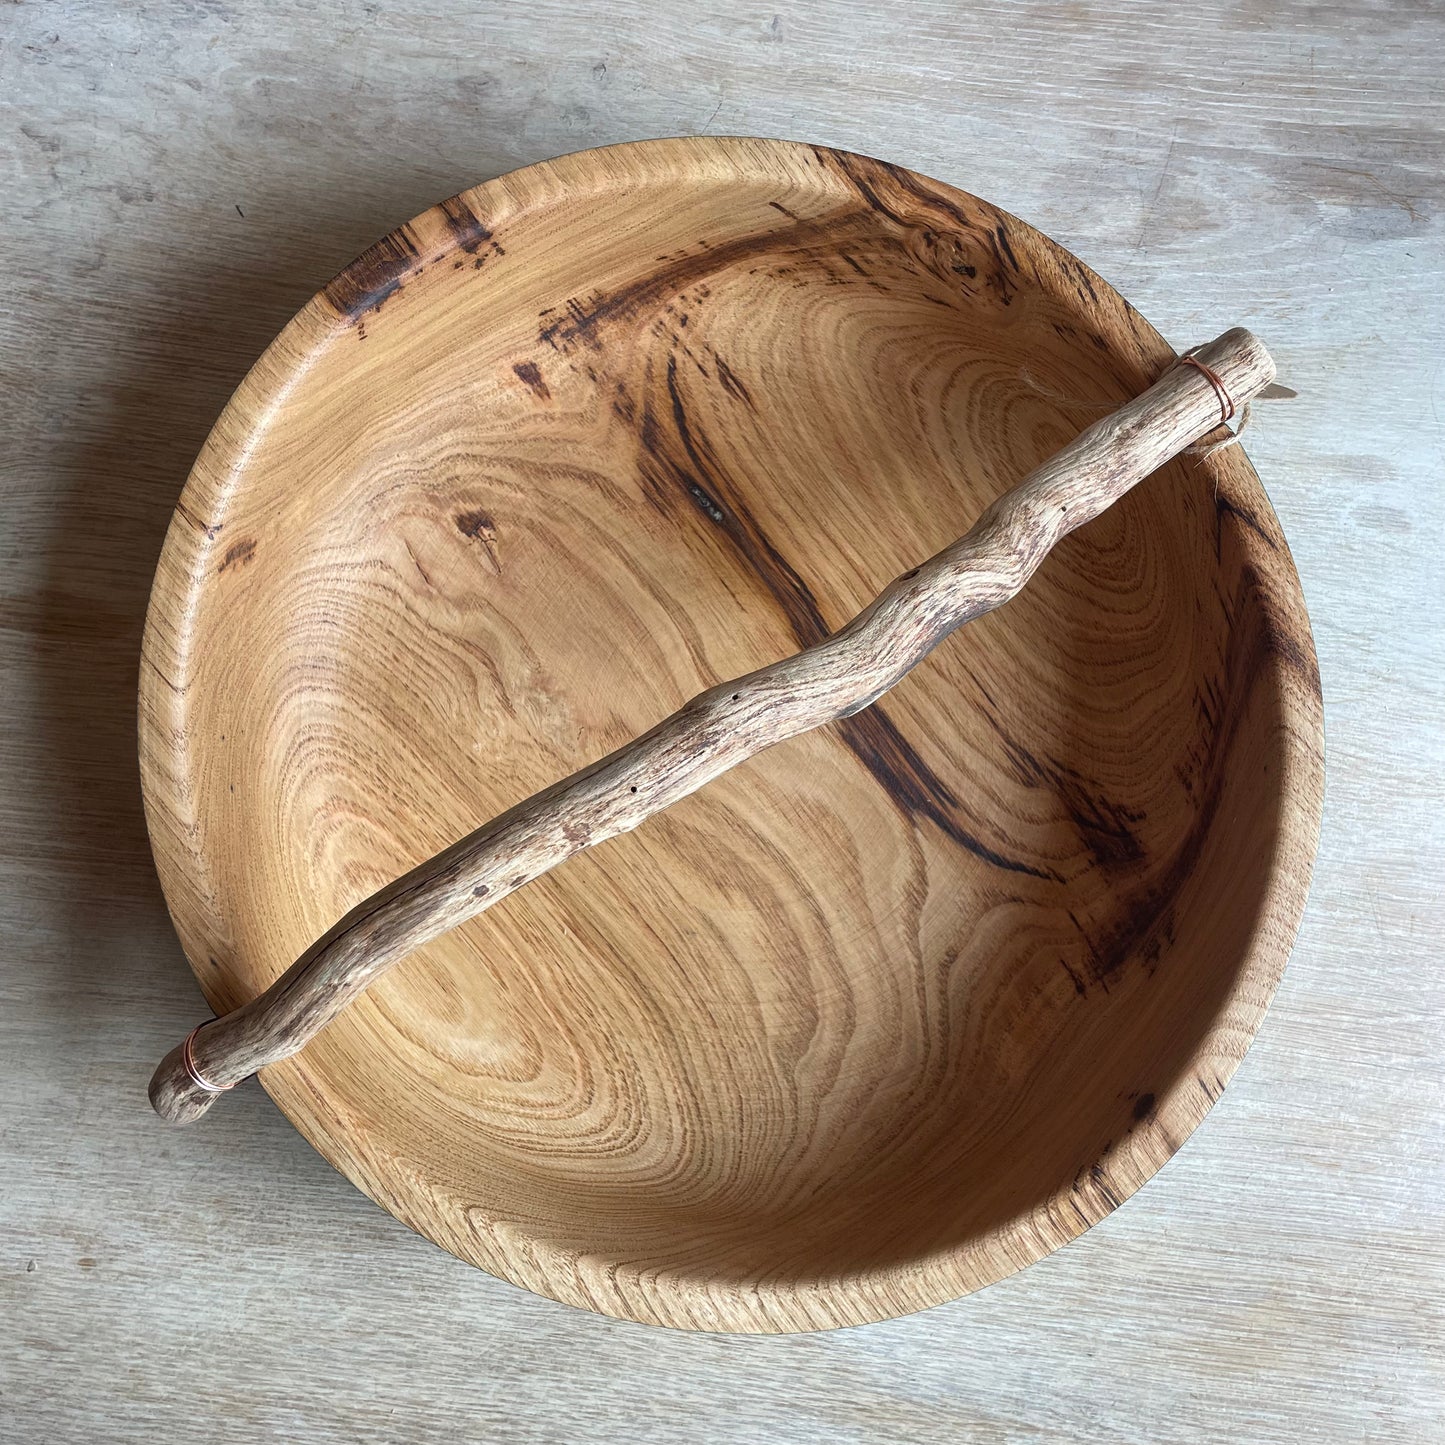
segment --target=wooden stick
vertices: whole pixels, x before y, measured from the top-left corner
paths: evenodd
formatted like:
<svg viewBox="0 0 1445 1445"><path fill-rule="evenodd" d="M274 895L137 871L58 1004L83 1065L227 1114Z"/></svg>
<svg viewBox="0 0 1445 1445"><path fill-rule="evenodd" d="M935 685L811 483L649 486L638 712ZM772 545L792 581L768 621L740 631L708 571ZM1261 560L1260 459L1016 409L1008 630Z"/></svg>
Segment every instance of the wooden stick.
<svg viewBox="0 0 1445 1445"><path fill-rule="evenodd" d="M588 846L620 835L767 747L864 709L885 693L955 629L1015 596L1059 539L1100 514L1150 473L1215 427L1273 380L1275 366L1262 344L1246 330L1234 329L1186 356L1145 392L1096 424L990 505L964 538L894 581L853 621L814 647L701 693L644 735L522 802L354 907L258 998L197 1030L163 1060L149 1085L152 1105L167 1121L186 1122L201 1116L221 1093L257 1070L295 1054L356 997L407 954L470 918Z"/></svg>

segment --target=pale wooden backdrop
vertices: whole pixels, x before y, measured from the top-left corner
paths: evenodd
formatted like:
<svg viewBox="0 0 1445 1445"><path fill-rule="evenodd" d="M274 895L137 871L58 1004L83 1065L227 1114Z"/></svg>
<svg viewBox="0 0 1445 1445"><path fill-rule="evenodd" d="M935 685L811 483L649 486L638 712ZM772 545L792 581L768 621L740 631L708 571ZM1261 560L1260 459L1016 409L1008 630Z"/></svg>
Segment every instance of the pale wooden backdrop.
<svg viewBox="0 0 1445 1445"><path fill-rule="evenodd" d="M1445 12L1423 0L1156 3L674 4L225 3L105 4L7 4L0 13L0 469L0 1440L784 1442L1437 1440L1445 1407L1445 961L1442 694L1445 690L1442 233ZM139 807L133 728L137 649L148 580L186 467L227 395L272 334L318 285L382 231L472 181L565 150L635 137L702 132L791 136L875 153L976 191L1044 228L1104 273L1181 347L1243 321L1265 337L1301 398L1262 409L1249 446L1293 545L1311 607L1324 678L1329 766L1324 838L1305 928L1274 1010L1234 1085L1181 1155L1105 1224L1020 1277L923 1316L828 1336L763 1339L674 1335L578 1314L473 1272L408 1233L331 1172L254 1087L189 1132L166 1131L143 1099L149 1068L201 1009L154 883Z"/></svg>

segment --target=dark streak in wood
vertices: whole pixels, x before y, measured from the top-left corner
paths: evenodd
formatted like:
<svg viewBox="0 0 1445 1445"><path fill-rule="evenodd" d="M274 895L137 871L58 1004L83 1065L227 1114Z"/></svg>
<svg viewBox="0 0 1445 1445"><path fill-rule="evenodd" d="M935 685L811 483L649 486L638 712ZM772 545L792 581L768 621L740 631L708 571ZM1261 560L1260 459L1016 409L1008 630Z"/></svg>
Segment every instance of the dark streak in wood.
<svg viewBox="0 0 1445 1445"><path fill-rule="evenodd" d="M497 533L495 525L490 515L481 509L473 509L456 513L455 523L459 532L464 536L482 544L494 572L500 575L501 570L500 561L496 545Z"/></svg>
<svg viewBox="0 0 1445 1445"><path fill-rule="evenodd" d="M866 710L832 724L847 745L907 816L928 819L964 850L1005 871L1042 879L1054 878L1052 871L1008 856L982 842L959 821L960 800L921 758L879 703L874 703Z"/></svg>
<svg viewBox="0 0 1445 1445"><path fill-rule="evenodd" d="M982 260L985 251L992 262L986 279L1004 305L1010 305L1017 288L1020 265L1008 239L1006 220L990 208L971 214L955 199L931 189L916 176L901 167L873 159L814 147L814 152L824 164L846 178L870 208L916 236L931 267L940 274L964 275L972 279L978 275L978 266L960 254L966 251ZM889 186L917 209L889 202L882 193Z"/></svg>
<svg viewBox="0 0 1445 1445"><path fill-rule="evenodd" d="M777 232L756 232L713 246L682 253L637 279L585 301L576 297L568 298L562 315L550 308L539 315L538 341L564 353L578 346L601 350L601 332L609 323L631 320L670 297L679 297L692 286L697 300L705 300L711 292L700 281L760 255L776 260L782 254L832 253L842 241L867 231L867 216L858 214L799 221L782 236Z"/></svg>
<svg viewBox="0 0 1445 1445"><path fill-rule="evenodd" d="M537 365L529 360L514 364L513 369L515 374L533 393L539 400L546 401L551 400L551 392Z"/></svg>
<svg viewBox="0 0 1445 1445"><path fill-rule="evenodd" d="M410 542L404 538L403 542L409 557L423 581L429 588L434 586L432 579L421 562Z"/></svg>
<svg viewBox="0 0 1445 1445"><path fill-rule="evenodd" d="M1119 1207L1122 1201L1113 1188L1102 1165L1095 1163L1089 1168L1089 1176L1095 1187L1111 1210Z"/></svg>
<svg viewBox="0 0 1445 1445"><path fill-rule="evenodd" d="M772 543L736 493L705 436L692 426L678 380L676 356L668 357L665 386L672 428L666 430L649 404L644 403L641 472L649 493L661 506L679 493L731 540L738 553L780 606L800 646L809 647L829 636L831 631L809 586ZM1003 870L1043 879L1055 877L1049 870L1012 858L983 842L960 820L961 801L925 762L880 706L875 703L832 724L842 741L874 777L906 816L927 819L968 852Z"/></svg>
<svg viewBox="0 0 1445 1445"><path fill-rule="evenodd" d="M338 314L353 325L366 314L376 312L401 289L405 279L420 269L420 258L407 227L401 227L371 247L326 286L323 293Z"/></svg>
<svg viewBox="0 0 1445 1445"><path fill-rule="evenodd" d="M204 534L208 540L214 540L223 528L225 523L210 524L203 522L192 513L183 501L178 501L175 509L178 514L196 530Z"/></svg>
<svg viewBox="0 0 1445 1445"><path fill-rule="evenodd" d="M1254 514L1246 508L1228 499L1219 491L1214 498L1218 515L1231 517L1253 532L1273 551L1279 551L1279 544Z"/></svg>
<svg viewBox="0 0 1445 1445"><path fill-rule="evenodd" d="M1018 261L1013 251L1008 238L1007 229L1003 224L999 224L994 229L993 233L1009 267L1016 273L1020 270Z"/></svg>
<svg viewBox="0 0 1445 1445"><path fill-rule="evenodd" d="M463 198L459 195L440 202L439 208L446 224L457 245L469 255L474 255L482 245L493 239L493 232L475 213Z"/></svg>
<svg viewBox="0 0 1445 1445"><path fill-rule="evenodd" d="M726 391L752 408L754 403L749 390L720 354L714 353L714 359L718 378Z"/></svg>
<svg viewBox="0 0 1445 1445"><path fill-rule="evenodd" d="M217 570L219 575L234 566L242 566L250 562L256 551L256 542L252 539L243 539L231 545L227 550Z"/></svg>
<svg viewBox="0 0 1445 1445"><path fill-rule="evenodd" d="M992 706L981 707L980 714L999 738L1016 778L1028 786L1045 788L1054 794L1071 820L1086 851L1095 865L1110 871L1132 868L1144 859L1147 852L1133 828L1145 819L1142 813L1100 795L1079 771L1052 758L1040 758L1015 738L1003 726Z"/></svg>
<svg viewBox="0 0 1445 1445"><path fill-rule="evenodd" d="M495 536L495 529L491 517L483 510L472 510L458 513L455 519L457 528L463 535L473 539L492 540Z"/></svg>
<svg viewBox="0 0 1445 1445"><path fill-rule="evenodd" d="M1136 956L1147 964L1157 963L1164 945L1173 939L1175 901L1188 878L1195 871L1214 827L1229 774L1229 759L1243 726L1251 692L1261 679L1272 675L1267 661L1280 648L1260 609L1252 571L1246 567L1232 614L1222 672L1226 694L1204 746L1203 787L1190 825L1171 856L1119 902L1112 924L1096 932L1089 940L1094 953L1112 973Z"/></svg>

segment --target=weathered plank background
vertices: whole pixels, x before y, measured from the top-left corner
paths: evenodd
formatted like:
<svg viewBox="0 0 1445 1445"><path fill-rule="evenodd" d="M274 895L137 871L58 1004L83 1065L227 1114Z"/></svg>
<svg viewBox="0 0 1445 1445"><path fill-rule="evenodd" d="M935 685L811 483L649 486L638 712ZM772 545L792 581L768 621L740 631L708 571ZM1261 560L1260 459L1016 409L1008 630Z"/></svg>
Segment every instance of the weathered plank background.
<svg viewBox="0 0 1445 1445"><path fill-rule="evenodd" d="M1435 1440L1445 1411L1445 966L1441 966L1445 680L1445 303L1441 303L1445 12L1417 0L1022 4L651 5L542 0L527 7L285 0L263 6L172 2L143 7L72 3L6 6L0 18L0 719L0 1438L8 1440L642 1441ZM315 288L382 231L474 180L562 151L640 136L705 132L792 136L879 154L985 195L1048 231L1106 275L1181 346L1243 321L1266 339L1299 400L1262 407L1249 446L1291 540L1313 613L1327 703L1329 788L1314 895L1285 985L1247 1063L1204 1127L1149 1187L1091 1234L1017 1278L923 1316L828 1336L763 1339L674 1335L578 1314L473 1272L409 1234L334 1175L254 1087L189 1132L162 1129L143 1098L150 1066L201 1010L153 880L136 783L133 686L145 596L166 521L190 461L226 396L273 333Z"/></svg>

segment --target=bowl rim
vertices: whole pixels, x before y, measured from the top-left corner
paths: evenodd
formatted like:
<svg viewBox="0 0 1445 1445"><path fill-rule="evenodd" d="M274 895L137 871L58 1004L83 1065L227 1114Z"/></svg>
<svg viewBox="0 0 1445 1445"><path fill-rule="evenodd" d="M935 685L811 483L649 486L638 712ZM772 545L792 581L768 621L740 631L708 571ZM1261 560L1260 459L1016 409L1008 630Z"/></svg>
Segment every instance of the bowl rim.
<svg viewBox="0 0 1445 1445"><path fill-rule="evenodd" d="M1303 916L1322 815L1324 772L1323 707L1315 649L1297 570L1261 482L1236 445L1202 462L1248 506L1237 536L1258 583L1279 691L1282 732L1279 837L1250 944L1221 1009L1245 1043L1224 1052L1228 1065L1212 1091L1186 1067L1149 1114L1101 1160L1100 1186L1060 1207L1055 1196L996 1231L900 1266L816 1282L757 1283L747 1288L670 1273L666 1287L607 1292L583 1275L575 1256L538 1239L482 1251L460 1238L438 1239L345 1135L346 1124L291 1061L264 1072L260 1082L303 1136L342 1174L409 1227L473 1264L539 1294L618 1318L697 1330L774 1333L831 1328L897 1317L969 1294L1051 1253L1096 1224L1147 1182L1202 1122L1258 1032L1280 980ZM673 137L582 150L507 172L431 207L372 246L314 295L277 335L236 388L197 456L173 514L152 586L141 652L138 722L140 769L146 821L165 899L193 972L213 1009L234 1006L220 993L197 920L222 922L192 824L192 740L184 723L188 650L207 558L220 549L209 524L240 477L249 443L329 340L351 323L338 297L371 296L396 278L417 234L449 236L452 249L466 244L455 217L488 211L502 198L555 196L560 188L611 183L630 173L652 178L669 165L691 173L757 179L771 160L781 172L811 156L830 164L880 166L1007 228L1007 243L1090 295L1106 343L1160 369L1176 355L1156 330L1107 282L1043 232L975 196L889 163L804 142L746 137ZM1197 1043L1190 1062L1206 1051L1218 1022Z"/></svg>

